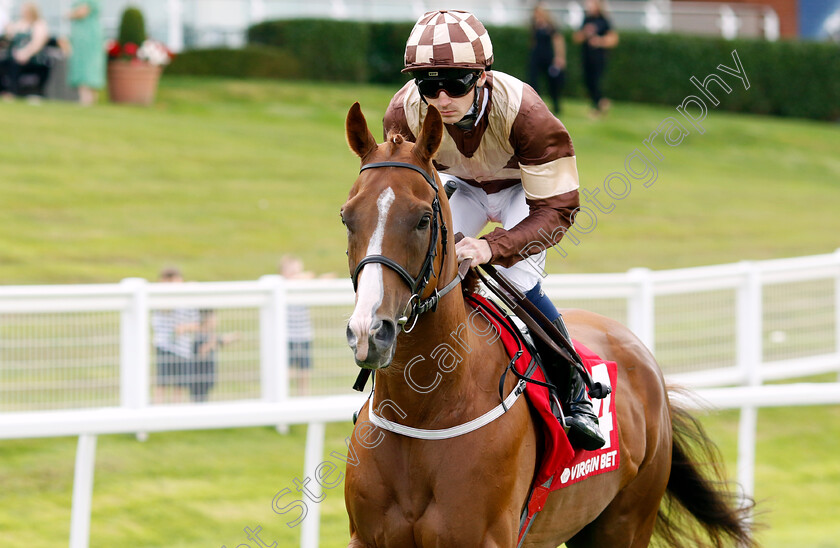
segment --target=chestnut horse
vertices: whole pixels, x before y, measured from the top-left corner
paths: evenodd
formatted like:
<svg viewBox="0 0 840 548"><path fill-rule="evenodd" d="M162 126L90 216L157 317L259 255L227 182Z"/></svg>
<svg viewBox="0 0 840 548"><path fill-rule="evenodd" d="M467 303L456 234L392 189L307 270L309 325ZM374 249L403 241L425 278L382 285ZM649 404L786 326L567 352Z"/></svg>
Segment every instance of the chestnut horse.
<svg viewBox="0 0 840 548"><path fill-rule="evenodd" d="M447 291L459 283L449 205L431 161L441 143L443 127L439 113L431 106L415 145L396 134L378 146L357 102L347 115L346 132L350 148L362 159L362 170L340 212L347 229L349 266L356 289L356 305L347 327L347 338L358 366L376 371L371 408L387 421L415 428L439 431L467 423L500 405L499 378L509 360L502 343L489 336L489 322L471 314L461 290ZM523 542L528 547L637 547L648 546L655 528L671 546L752 544L746 512L722 480L717 466L711 478L691 456L698 445L708 465L714 463L715 448L694 420L669 399L661 371L651 353L627 328L607 318L578 309L563 312L571 334L603 358L619 364L615 402L620 443L620 468L552 492ZM502 416L469 433L445 439L420 439L374 428L367 404L360 412L351 443L356 457L346 472L345 499L350 521L350 548L472 547L516 547L522 510L534 476L541 439L527 402L513 403ZM517 382L510 374L503 393L510 394Z"/></svg>

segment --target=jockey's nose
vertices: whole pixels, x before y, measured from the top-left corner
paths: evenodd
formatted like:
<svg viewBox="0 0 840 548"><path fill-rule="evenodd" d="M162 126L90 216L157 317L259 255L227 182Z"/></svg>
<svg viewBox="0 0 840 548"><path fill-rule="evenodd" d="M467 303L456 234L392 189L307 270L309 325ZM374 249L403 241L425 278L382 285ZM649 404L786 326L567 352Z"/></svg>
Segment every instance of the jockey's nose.
<svg viewBox="0 0 840 548"><path fill-rule="evenodd" d="M371 344L380 351L387 351L394 343L396 336L396 327L393 321L386 319L380 319L374 323L370 330Z"/></svg>

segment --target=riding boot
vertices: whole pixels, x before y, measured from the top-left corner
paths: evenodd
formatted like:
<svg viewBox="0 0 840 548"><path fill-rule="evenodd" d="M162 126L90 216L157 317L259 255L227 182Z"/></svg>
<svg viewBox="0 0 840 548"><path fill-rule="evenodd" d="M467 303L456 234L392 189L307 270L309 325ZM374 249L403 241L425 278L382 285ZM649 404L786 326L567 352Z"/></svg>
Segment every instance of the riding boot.
<svg viewBox="0 0 840 548"><path fill-rule="evenodd" d="M587 392L586 385L577 366L569 363L569 391L568 406L569 414L566 418L567 434L572 445L576 447L591 451L601 448L605 442L598 423L598 419L593 410L591 400ZM571 343L571 337L560 315L553 323L564 337Z"/></svg>

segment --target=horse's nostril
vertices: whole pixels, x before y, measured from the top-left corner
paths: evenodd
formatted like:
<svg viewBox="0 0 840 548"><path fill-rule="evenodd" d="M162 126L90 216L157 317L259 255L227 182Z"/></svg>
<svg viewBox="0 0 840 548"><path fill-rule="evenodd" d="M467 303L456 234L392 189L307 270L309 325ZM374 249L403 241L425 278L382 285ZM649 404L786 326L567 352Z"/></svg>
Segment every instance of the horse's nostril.
<svg viewBox="0 0 840 548"><path fill-rule="evenodd" d="M396 328L394 322L389 320L379 320L371 331L375 345L379 348L388 348L393 344L396 336Z"/></svg>
<svg viewBox="0 0 840 548"><path fill-rule="evenodd" d="M348 326L346 329L346 338L349 346L354 348L357 344L357 338L355 334L348 324Z"/></svg>

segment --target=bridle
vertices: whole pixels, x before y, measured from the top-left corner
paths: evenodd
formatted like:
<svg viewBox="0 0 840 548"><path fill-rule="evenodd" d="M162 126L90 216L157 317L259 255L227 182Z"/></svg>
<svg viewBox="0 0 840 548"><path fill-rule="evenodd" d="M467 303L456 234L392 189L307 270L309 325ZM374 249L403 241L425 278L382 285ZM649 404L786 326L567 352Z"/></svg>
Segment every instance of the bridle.
<svg viewBox="0 0 840 548"><path fill-rule="evenodd" d="M432 221L429 247L423 264L418 275L414 277L401 265L392 259L380 254L368 255L358 262L351 277L354 289L357 290L359 273L365 265L374 263L383 264L397 273L412 291L402 316L398 321L403 331L407 333L413 329L420 315L425 312L435 310L440 299L460 283L461 279L458 275L441 290L435 289L432 295L426 298L420 297L434 274L434 263L439 231L442 236L442 249L440 267L437 276L441 275L447 250L447 228L443 220L436 181L425 169L409 163L390 161L367 164L361 167L360 173L369 169L394 167L410 169L422 175L435 192L435 196L432 202Z"/></svg>

